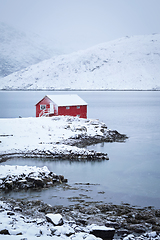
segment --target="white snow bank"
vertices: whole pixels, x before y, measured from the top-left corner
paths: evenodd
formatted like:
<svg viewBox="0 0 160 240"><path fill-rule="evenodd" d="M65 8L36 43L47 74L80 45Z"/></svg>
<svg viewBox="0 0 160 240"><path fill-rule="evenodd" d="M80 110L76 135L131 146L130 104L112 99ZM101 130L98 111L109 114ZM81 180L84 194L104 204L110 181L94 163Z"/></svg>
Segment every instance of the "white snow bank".
<svg viewBox="0 0 160 240"><path fill-rule="evenodd" d="M75 233L74 229L68 225L66 224L62 225L64 226L58 226L51 228L51 231L55 234L53 235L60 236L62 234L70 236L68 235L70 235Z"/></svg>
<svg viewBox="0 0 160 240"><path fill-rule="evenodd" d="M10 177L18 176L24 173L26 176L32 173L32 177L38 177L40 172L41 174L42 172L46 174L46 175L50 173L50 172L46 166L39 168L41 167L31 166L21 166L15 165L17 166L7 165L1 165L0 170L0 179L5 178L7 176L12 176Z"/></svg>
<svg viewBox="0 0 160 240"><path fill-rule="evenodd" d="M63 182L67 182L67 178L65 180L63 175L57 175L54 173L49 171L47 167L46 166L39 168L41 167L31 166L21 166L1 165L0 170L0 189L7 190L19 190L32 188L36 189L37 188L45 188L53 186L54 186L56 182L58 184Z"/></svg>
<svg viewBox="0 0 160 240"><path fill-rule="evenodd" d="M91 226L90 225L88 229L91 231L94 230L104 230L109 231L110 230L114 230L114 228L110 228L105 226L100 226L93 224Z"/></svg>

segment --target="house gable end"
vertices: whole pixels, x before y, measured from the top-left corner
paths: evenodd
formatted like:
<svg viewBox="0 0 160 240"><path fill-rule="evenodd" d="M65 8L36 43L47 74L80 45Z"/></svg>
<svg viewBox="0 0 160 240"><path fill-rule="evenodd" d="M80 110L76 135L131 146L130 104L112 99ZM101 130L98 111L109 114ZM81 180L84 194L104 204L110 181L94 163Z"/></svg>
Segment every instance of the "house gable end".
<svg viewBox="0 0 160 240"><path fill-rule="evenodd" d="M46 99L47 100L48 98L51 102L52 100L50 98L49 99L47 95L45 96L36 104L34 105L37 106L38 105Z"/></svg>

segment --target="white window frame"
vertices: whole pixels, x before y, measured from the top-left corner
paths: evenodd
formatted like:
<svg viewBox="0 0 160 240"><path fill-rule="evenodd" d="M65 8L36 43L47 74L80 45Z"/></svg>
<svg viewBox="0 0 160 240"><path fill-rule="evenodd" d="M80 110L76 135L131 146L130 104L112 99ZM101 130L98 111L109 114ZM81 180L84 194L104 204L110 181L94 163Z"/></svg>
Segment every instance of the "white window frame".
<svg viewBox="0 0 160 240"><path fill-rule="evenodd" d="M80 106L77 106L77 109L80 109Z"/></svg>
<svg viewBox="0 0 160 240"><path fill-rule="evenodd" d="M70 106L66 106L67 111L69 108L70 110Z"/></svg>
<svg viewBox="0 0 160 240"><path fill-rule="evenodd" d="M43 105L40 105L40 110L45 110L46 109L46 105L45 104L41 104Z"/></svg>

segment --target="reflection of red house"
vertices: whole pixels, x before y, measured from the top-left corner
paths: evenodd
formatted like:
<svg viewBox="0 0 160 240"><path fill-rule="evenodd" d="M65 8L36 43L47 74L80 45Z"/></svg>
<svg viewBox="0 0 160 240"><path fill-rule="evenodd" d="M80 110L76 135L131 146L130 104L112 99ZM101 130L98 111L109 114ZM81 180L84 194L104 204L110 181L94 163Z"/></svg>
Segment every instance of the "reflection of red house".
<svg viewBox="0 0 160 240"><path fill-rule="evenodd" d="M47 116L67 115L72 116L77 116L81 118L87 118L87 103L77 95L75 94L71 94L73 95L47 95L36 104L36 117Z"/></svg>

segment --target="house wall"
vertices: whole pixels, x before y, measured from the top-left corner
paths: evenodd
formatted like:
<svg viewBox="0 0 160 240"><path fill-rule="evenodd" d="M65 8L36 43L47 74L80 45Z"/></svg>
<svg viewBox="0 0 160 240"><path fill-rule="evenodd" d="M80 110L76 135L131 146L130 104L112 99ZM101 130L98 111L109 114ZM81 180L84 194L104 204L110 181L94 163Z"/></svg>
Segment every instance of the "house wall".
<svg viewBox="0 0 160 240"><path fill-rule="evenodd" d="M63 107L65 106L60 107L59 105L58 110L58 115L64 115L73 116L77 116L77 115L81 118L87 118L87 106L85 105L81 105L83 106L78 106L78 109L77 106L69 106L69 110L68 107Z"/></svg>

